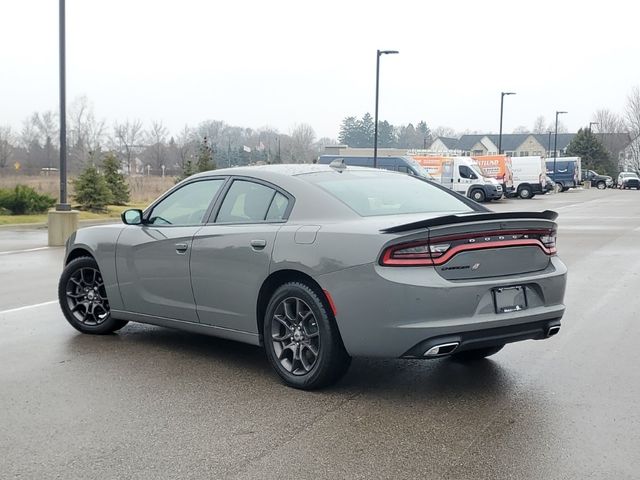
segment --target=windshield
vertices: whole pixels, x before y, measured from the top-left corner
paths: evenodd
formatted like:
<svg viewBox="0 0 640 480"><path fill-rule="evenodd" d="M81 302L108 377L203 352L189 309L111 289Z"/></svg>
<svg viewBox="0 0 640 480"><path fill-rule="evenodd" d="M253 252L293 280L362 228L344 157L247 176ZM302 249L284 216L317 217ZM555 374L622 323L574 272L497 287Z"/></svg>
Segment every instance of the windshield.
<svg viewBox="0 0 640 480"><path fill-rule="evenodd" d="M478 177L491 178L478 164L471 164L470 167Z"/></svg>
<svg viewBox="0 0 640 480"><path fill-rule="evenodd" d="M407 158L406 160L408 164L414 168L418 173L428 179L432 180L433 176L429 173L429 171L413 158Z"/></svg>
<svg viewBox="0 0 640 480"><path fill-rule="evenodd" d="M403 214L441 212L470 212L474 210L454 195L416 177L391 173L350 170L341 174L337 174L333 172L321 172L304 175L305 179L321 188L328 193L344 203L361 216L373 216Z"/></svg>

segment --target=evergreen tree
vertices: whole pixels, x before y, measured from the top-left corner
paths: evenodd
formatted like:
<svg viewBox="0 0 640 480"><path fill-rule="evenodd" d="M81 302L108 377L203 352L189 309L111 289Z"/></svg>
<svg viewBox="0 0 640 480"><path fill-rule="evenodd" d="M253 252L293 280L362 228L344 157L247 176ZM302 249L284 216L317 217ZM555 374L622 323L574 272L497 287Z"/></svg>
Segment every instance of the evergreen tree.
<svg viewBox="0 0 640 480"><path fill-rule="evenodd" d="M590 169L606 174L615 175L615 167L612 162L606 149L602 144L590 130L586 129L580 129L567 147L567 156L577 156L581 157L583 170Z"/></svg>
<svg viewBox="0 0 640 480"><path fill-rule="evenodd" d="M94 165L89 165L83 171L73 182L74 189L75 193L74 198L83 208L91 210L105 210L106 206L111 202L112 196L104 176L100 174Z"/></svg>
<svg viewBox="0 0 640 480"><path fill-rule="evenodd" d="M397 141L394 128L389 122L385 120L378 123L378 148L391 148L396 146Z"/></svg>
<svg viewBox="0 0 640 480"><path fill-rule="evenodd" d="M198 147L198 151L196 163L196 172L202 172L212 170L216 168L213 159L213 150L208 141L206 135L203 140Z"/></svg>
<svg viewBox="0 0 640 480"><path fill-rule="evenodd" d="M339 142L344 145L354 146L358 135L358 123L356 118L352 116L347 117L342 121L338 137Z"/></svg>
<svg viewBox="0 0 640 480"><path fill-rule="evenodd" d="M431 132L428 126L425 121L420 121L417 126L417 131L422 137L422 144L421 148L425 149L428 148L432 141Z"/></svg>
<svg viewBox="0 0 640 480"><path fill-rule="evenodd" d="M129 187L126 182L124 176L119 171L119 162L116 156L112 153L108 153L103 160L103 169L104 177L112 196L111 203L118 205L126 205L130 199L130 194Z"/></svg>
<svg viewBox="0 0 640 480"><path fill-rule="evenodd" d="M355 147L373 147L375 125L372 116L367 112L358 123L358 136Z"/></svg>

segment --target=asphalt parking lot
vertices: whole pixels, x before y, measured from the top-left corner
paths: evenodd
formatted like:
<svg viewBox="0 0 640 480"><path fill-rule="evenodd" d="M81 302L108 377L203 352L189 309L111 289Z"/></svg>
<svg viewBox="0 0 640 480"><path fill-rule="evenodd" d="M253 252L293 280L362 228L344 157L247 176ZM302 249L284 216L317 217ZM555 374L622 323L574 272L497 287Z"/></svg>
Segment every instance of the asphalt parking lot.
<svg viewBox="0 0 640 480"><path fill-rule="evenodd" d="M347 376L334 388L312 393L288 389L279 383L259 348L162 328L130 324L117 335L97 337L78 334L64 319L55 300L63 250L42 247L47 243L45 229L0 229L0 478L62 479L123 478L290 478L587 479L640 479L640 271L640 191L583 190L525 200L503 200L489 205L496 210L556 210L560 213L558 250L569 269L567 309L560 335L545 341L530 341L508 346L492 358L469 367L443 360L420 361L355 359Z"/></svg>

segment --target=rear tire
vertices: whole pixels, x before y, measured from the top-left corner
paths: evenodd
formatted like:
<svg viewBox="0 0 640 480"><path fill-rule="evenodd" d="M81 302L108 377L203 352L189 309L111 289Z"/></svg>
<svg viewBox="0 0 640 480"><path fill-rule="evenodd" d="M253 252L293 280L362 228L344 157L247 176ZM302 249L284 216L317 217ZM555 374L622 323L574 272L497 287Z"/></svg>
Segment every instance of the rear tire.
<svg viewBox="0 0 640 480"><path fill-rule="evenodd" d="M335 383L346 373L351 361L340 336L335 320L326 303L315 290L305 283L297 282L289 282L279 287L274 293L267 307L263 324L263 337L266 354L270 364L285 384L291 387L306 390L318 389Z"/></svg>
<svg viewBox="0 0 640 480"><path fill-rule="evenodd" d="M450 358L455 361L460 362L471 362L481 360L487 357L495 354L502 350L505 344L497 346L468 350L457 353L452 354Z"/></svg>
<svg viewBox="0 0 640 480"><path fill-rule="evenodd" d="M484 191L480 189L475 189L471 191L470 198L479 203L481 203L485 202L486 198Z"/></svg>
<svg viewBox="0 0 640 480"><path fill-rule="evenodd" d="M606 183L602 181L601 181L597 183L597 189L603 190L606 189Z"/></svg>
<svg viewBox="0 0 640 480"><path fill-rule="evenodd" d="M530 186L526 185L519 187L518 191L518 195L523 199L530 199L534 197L533 192Z"/></svg>
<svg viewBox="0 0 640 480"><path fill-rule="evenodd" d="M124 320L119 320L112 317L104 283L97 263L92 257L79 257L68 263L64 269L60 278L58 288L58 294L60 306L66 319L74 328L83 333L103 335L112 333L124 327L128 322Z"/></svg>

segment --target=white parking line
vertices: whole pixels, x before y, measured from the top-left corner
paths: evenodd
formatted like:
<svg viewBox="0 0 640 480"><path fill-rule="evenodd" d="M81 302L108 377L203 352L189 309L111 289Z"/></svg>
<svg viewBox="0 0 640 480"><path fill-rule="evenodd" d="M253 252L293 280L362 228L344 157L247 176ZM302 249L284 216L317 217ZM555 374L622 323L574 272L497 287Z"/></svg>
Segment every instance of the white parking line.
<svg viewBox="0 0 640 480"><path fill-rule="evenodd" d="M39 247L27 249L20 250L16 250L0 252L0 255L7 255L11 254L24 253L37 251L44 250L51 248L52 247L45 246L47 247Z"/></svg>
<svg viewBox="0 0 640 480"><path fill-rule="evenodd" d="M6 310L0 311L0 315L17 312L20 311L39 307L54 304L58 302L58 300L53 300L49 301L36 304L19 307L14 308Z"/></svg>

